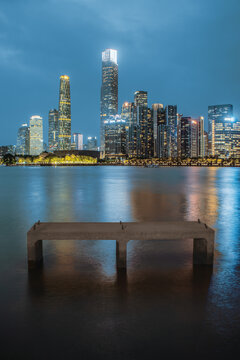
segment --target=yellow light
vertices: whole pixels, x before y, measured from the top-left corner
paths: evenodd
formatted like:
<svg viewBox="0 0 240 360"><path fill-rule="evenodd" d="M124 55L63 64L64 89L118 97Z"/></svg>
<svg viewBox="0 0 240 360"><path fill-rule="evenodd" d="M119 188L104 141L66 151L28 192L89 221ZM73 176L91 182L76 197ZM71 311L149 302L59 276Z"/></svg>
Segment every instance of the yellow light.
<svg viewBox="0 0 240 360"><path fill-rule="evenodd" d="M62 79L69 80L69 76L65 75L62 75L60 78Z"/></svg>

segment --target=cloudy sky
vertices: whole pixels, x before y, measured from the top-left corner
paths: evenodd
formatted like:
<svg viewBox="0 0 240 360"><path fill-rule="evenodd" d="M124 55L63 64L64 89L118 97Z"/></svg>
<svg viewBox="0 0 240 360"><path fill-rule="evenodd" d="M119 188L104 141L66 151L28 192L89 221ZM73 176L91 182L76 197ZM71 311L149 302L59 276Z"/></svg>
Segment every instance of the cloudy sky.
<svg viewBox="0 0 240 360"><path fill-rule="evenodd" d="M86 136L99 136L100 87L101 83L101 52L106 48L114 48L118 50L119 75L119 106L126 100L132 101L135 90L147 90L149 94L149 105L155 102L178 105L178 111L187 116L207 116L207 106L211 104L232 103L238 116L240 100L240 0L234 0L46 0L0 0L0 66L1 72L0 101L0 118L1 122L0 145L15 144L18 126L29 121L29 116L37 114L43 116L46 135L48 110L58 106L59 75L69 74L71 82L72 112L72 132L81 132Z"/></svg>

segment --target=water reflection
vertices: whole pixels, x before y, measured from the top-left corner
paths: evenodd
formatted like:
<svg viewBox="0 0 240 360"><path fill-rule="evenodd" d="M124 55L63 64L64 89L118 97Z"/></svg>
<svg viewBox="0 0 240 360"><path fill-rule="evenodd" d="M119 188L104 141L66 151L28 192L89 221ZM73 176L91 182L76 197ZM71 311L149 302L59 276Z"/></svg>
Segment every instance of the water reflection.
<svg viewBox="0 0 240 360"><path fill-rule="evenodd" d="M1 244L1 280L4 286L0 309L4 309L4 334L10 334L13 342L24 343L23 333L34 343L29 349L34 352L41 330L52 329L44 339L43 344L65 342L70 349L73 339L77 348L84 352L85 358L113 358L117 347L122 358L147 358L144 349L148 349L148 358L162 355L165 350L192 356L203 358L215 353L217 348L224 356L231 354L231 346L236 348L240 329L240 314L239 310L240 294L239 278L240 274L240 227L239 223L240 209L240 170L227 168L162 168L156 169L113 167L78 167L72 168L0 168L1 206L0 210ZM193 220L198 218L217 229L214 270L192 267L192 241L143 242L131 241L128 245L128 273L122 274L116 272L114 241L81 241L44 242L44 267L38 272L27 273L26 254L26 232L35 220L50 221L103 221ZM55 350L54 356L75 357L66 353ZM66 339L66 328L68 328L70 340ZM97 346L93 349L89 344L89 340ZM39 358L44 357L44 351L40 351ZM50 328L58 322L58 329ZM16 328L16 318L19 324Z"/></svg>

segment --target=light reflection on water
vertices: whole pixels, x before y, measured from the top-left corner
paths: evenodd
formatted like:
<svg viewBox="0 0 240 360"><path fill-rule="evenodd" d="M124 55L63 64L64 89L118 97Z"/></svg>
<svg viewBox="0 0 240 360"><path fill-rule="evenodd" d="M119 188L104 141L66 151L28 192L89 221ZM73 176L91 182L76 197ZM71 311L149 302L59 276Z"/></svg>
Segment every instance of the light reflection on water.
<svg viewBox="0 0 240 360"><path fill-rule="evenodd" d="M182 352L186 357L190 352L201 358L211 353L220 355L238 348L238 336L240 332L239 302L240 298L240 237L239 233L240 197L240 170L235 168L162 168L154 169L122 167L26 168L0 168L1 206L0 210L1 240L1 281L6 288L0 302L5 321L6 335L10 333L16 343L24 341L19 333L32 337L44 328L46 348L50 346L50 337L53 343L64 337L64 327L68 324L71 336L81 348L87 358L118 358L114 352L108 350L119 348L118 339L123 340L119 358L148 358L140 344L144 343L149 355L153 351L160 351L156 344L161 340L161 352ZM115 241L49 242L44 243L44 268L37 273L28 274L26 264L26 232L35 221L124 221L197 220L198 218L216 229L215 263L213 270L192 268L192 241L146 242L131 241L128 245L128 274L117 274L115 267ZM54 338L51 323L60 318L61 322ZM88 337L97 344L95 349L90 348ZM59 350L56 355L66 357L67 350ZM12 331L13 322L20 322L16 329ZM81 342L77 342L76 333L81 334ZM38 325L38 330L33 331L33 327ZM44 355L40 350L39 359ZM188 347L184 341L188 337ZM42 317L37 316L36 309Z"/></svg>

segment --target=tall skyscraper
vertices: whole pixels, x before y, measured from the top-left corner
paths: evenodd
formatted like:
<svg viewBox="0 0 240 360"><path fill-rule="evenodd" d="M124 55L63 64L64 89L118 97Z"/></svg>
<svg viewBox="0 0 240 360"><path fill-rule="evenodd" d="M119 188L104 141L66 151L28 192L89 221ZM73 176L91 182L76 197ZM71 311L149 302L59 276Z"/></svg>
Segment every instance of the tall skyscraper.
<svg viewBox="0 0 240 360"><path fill-rule="evenodd" d="M108 155L125 155L126 153L126 124L125 120L121 119L121 116L117 115L115 116L110 116L108 120L105 120L104 128L105 130L105 154Z"/></svg>
<svg viewBox="0 0 240 360"><path fill-rule="evenodd" d="M125 102L122 106L121 119L125 121L126 129L126 153L131 157L135 157L137 154L137 130L136 117L136 113L134 103L130 102Z"/></svg>
<svg viewBox="0 0 240 360"><path fill-rule="evenodd" d="M137 134L137 156L140 157L148 157L148 146L147 142L148 138L148 95L146 91L136 91L134 95L134 103L136 111Z"/></svg>
<svg viewBox="0 0 240 360"><path fill-rule="evenodd" d="M166 121L168 128L168 157L171 158L177 158L177 110L177 105L173 106L174 105L169 105L167 106L166 107Z"/></svg>
<svg viewBox="0 0 240 360"><path fill-rule="evenodd" d="M18 131L17 138L16 154L19 155L29 155L29 128L27 124L22 124Z"/></svg>
<svg viewBox="0 0 240 360"><path fill-rule="evenodd" d="M79 133L74 133L73 136L73 141L76 145L76 150L83 150L83 134Z"/></svg>
<svg viewBox="0 0 240 360"><path fill-rule="evenodd" d="M101 150L104 151L104 142L105 136L104 125L104 121L108 119L112 115L116 115L118 112L118 73L117 54L117 50L110 49L106 49L106 50L102 52L102 75L101 98L101 102L100 125L100 142Z"/></svg>
<svg viewBox="0 0 240 360"><path fill-rule="evenodd" d="M230 104L223 105L213 105L208 107L208 127L209 149L209 155L216 156L225 157L229 156L231 137L231 128L233 116L233 106Z"/></svg>
<svg viewBox="0 0 240 360"><path fill-rule="evenodd" d="M49 152L57 151L58 147L58 112L56 109L52 109L49 111L49 115L48 119L49 123L48 124L48 148Z"/></svg>
<svg viewBox="0 0 240 360"><path fill-rule="evenodd" d="M193 119L190 117L182 117L180 122L181 132L181 158L194 158L203 157L204 155L203 151L204 145L203 119L202 117L198 119Z"/></svg>
<svg viewBox="0 0 240 360"><path fill-rule="evenodd" d="M158 134L159 116L160 112L163 108L163 104L156 103L152 105L152 112L153 130L153 139L154 153L154 157L158 156L157 155L157 140Z"/></svg>
<svg viewBox="0 0 240 360"><path fill-rule="evenodd" d="M205 155L205 148L204 131L204 117L199 117L198 122L198 156L203 158Z"/></svg>
<svg viewBox="0 0 240 360"><path fill-rule="evenodd" d="M70 87L70 81L69 76L63 74L60 78L60 84L59 101L59 105L58 132L59 130L58 137L58 149L61 150L70 150L71 148L71 110Z"/></svg>
<svg viewBox="0 0 240 360"><path fill-rule="evenodd" d="M31 117L30 119L29 146L29 154L32 155L38 155L43 152L43 118L37 115Z"/></svg>

